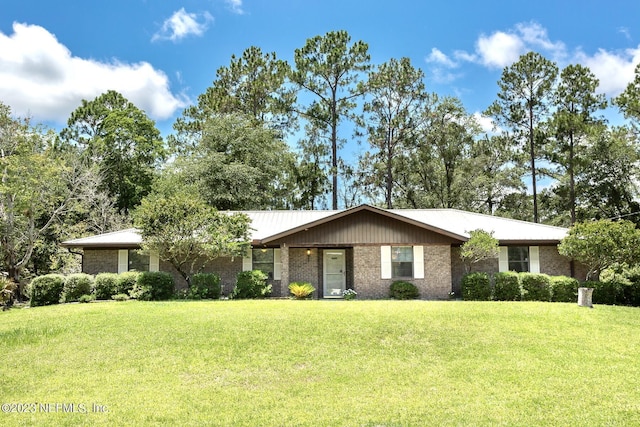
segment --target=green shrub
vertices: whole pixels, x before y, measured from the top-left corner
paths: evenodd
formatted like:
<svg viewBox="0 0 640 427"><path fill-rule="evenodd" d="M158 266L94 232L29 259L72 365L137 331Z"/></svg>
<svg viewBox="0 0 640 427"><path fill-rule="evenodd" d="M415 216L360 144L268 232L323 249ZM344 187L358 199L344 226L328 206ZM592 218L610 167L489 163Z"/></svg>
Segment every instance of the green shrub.
<svg viewBox="0 0 640 427"><path fill-rule="evenodd" d="M91 294L84 294L78 298L78 302L83 303L88 303L95 300L95 295Z"/></svg>
<svg viewBox="0 0 640 427"><path fill-rule="evenodd" d="M130 296L127 294L118 294L114 295L110 298L116 301L126 301L130 299Z"/></svg>
<svg viewBox="0 0 640 427"><path fill-rule="evenodd" d="M61 295L60 302L65 303L76 301L83 295L91 294L94 279L93 276L83 273L77 273L66 276L63 287L63 291Z"/></svg>
<svg viewBox="0 0 640 427"><path fill-rule="evenodd" d="M630 283L622 285L623 302L626 305L637 307L640 307L640 281L633 281Z"/></svg>
<svg viewBox="0 0 640 427"><path fill-rule="evenodd" d="M101 273L95 276L94 283L94 294L97 300L108 300L114 295L118 293L118 288L119 278L118 274L112 273Z"/></svg>
<svg viewBox="0 0 640 427"><path fill-rule="evenodd" d="M494 278L495 282L494 289L494 299L498 301L517 301L521 299L522 293L520 279L520 275L515 272L500 272L495 274Z"/></svg>
<svg viewBox="0 0 640 427"><path fill-rule="evenodd" d="M47 274L49 275L40 276L33 279L28 288L28 295L30 299L30 305L33 307L46 305L59 304L64 285L64 276L57 274Z"/></svg>
<svg viewBox="0 0 640 427"><path fill-rule="evenodd" d="M14 293L17 289L17 285L11 280L3 276L0 276L0 305L5 306L9 304L13 297Z"/></svg>
<svg viewBox="0 0 640 427"><path fill-rule="evenodd" d="M626 269L623 273L624 280L617 280L621 284L622 292L622 296L623 304L636 307L640 306L640 267L633 267L635 268Z"/></svg>
<svg viewBox="0 0 640 427"><path fill-rule="evenodd" d="M118 279L115 294L130 294L137 282L138 278L141 273L134 271L128 271L130 272L125 272L118 274Z"/></svg>
<svg viewBox="0 0 640 427"><path fill-rule="evenodd" d="M615 280L610 281L590 281L582 283L580 287L589 287L593 288L592 301L595 304L615 305L623 303L624 296L623 293L622 284Z"/></svg>
<svg viewBox="0 0 640 427"><path fill-rule="evenodd" d="M416 299L420 296L418 288L412 283L404 281L394 281L390 286L389 294L390 298L399 300L403 300Z"/></svg>
<svg viewBox="0 0 640 427"><path fill-rule="evenodd" d="M232 293L231 297L235 299L248 299L263 298L271 294L272 286L267 284L267 275L259 270L255 270L251 271L246 271L238 273L235 287Z"/></svg>
<svg viewBox="0 0 640 427"><path fill-rule="evenodd" d="M556 302L577 302L579 282L577 279L565 276L553 276L550 278L551 284L551 301Z"/></svg>
<svg viewBox="0 0 640 427"><path fill-rule="evenodd" d="M294 298L300 300L309 298L313 293L316 289L310 283L306 282L291 282L288 287L290 292Z"/></svg>
<svg viewBox="0 0 640 427"><path fill-rule="evenodd" d="M488 274L483 272L467 273L462 279L461 287L462 291L462 296L464 300L480 300L485 301L491 299L491 286Z"/></svg>
<svg viewBox="0 0 640 427"><path fill-rule="evenodd" d="M551 293L550 278L548 275L535 273L521 273L520 277L522 288L522 299L526 301L551 301Z"/></svg>
<svg viewBox="0 0 640 427"><path fill-rule="evenodd" d="M191 299L219 299L221 294L221 279L217 274L211 273L199 273L191 276L188 290L186 294L186 298Z"/></svg>
<svg viewBox="0 0 640 427"><path fill-rule="evenodd" d="M147 301L151 300L155 301L172 299L175 289L175 285L173 277L169 273L163 272L143 272L139 274L138 279L134 287L130 293L130 297L140 300Z"/></svg>

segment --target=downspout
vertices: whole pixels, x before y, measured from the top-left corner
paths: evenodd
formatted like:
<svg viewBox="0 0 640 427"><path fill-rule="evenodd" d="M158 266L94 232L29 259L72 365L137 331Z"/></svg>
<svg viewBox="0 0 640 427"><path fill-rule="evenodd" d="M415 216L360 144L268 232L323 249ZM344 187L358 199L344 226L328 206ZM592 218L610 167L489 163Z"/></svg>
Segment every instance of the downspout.
<svg viewBox="0 0 640 427"><path fill-rule="evenodd" d="M71 247L67 248L68 252L74 255L79 255L81 258L81 272L84 272L84 253L82 252L74 252Z"/></svg>

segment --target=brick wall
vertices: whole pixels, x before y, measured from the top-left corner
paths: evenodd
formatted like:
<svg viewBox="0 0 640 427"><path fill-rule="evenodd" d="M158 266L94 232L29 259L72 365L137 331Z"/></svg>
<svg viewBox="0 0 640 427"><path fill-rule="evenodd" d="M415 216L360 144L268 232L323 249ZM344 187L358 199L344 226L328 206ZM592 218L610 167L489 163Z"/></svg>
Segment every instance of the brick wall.
<svg viewBox="0 0 640 427"><path fill-rule="evenodd" d="M83 259L82 272L93 275L105 272L114 273L118 272L118 249L85 249Z"/></svg>
<svg viewBox="0 0 640 427"><path fill-rule="evenodd" d="M418 287L422 299L447 299L451 289L451 274L450 245L424 245L424 256L425 278L407 280ZM367 299L377 299L388 298L390 284L397 279L381 279L381 258L379 246L359 246L354 248L354 288L358 294L358 298Z"/></svg>
<svg viewBox="0 0 640 427"><path fill-rule="evenodd" d="M452 274L452 287L454 292L459 296L461 292L461 282L462 278L466 273L464 265L460 257L460 247L452 247L451 250ZM471 265L470 272L481 272L494 273L499 271L499 262L497 257L492 259L488 259Z"/></svg>
<svg viewBox="0 0 640 427"><path fill-rule="evenodd" d="M322 285L320 257L321 251L315 248L311 249L311 253L307 257L307 249L303 248L289 248L289 278L290 282L310 282L312 286L316 289L313 296L317 299ZM288 295L288 289L287 292L284 296Z"/></svg>

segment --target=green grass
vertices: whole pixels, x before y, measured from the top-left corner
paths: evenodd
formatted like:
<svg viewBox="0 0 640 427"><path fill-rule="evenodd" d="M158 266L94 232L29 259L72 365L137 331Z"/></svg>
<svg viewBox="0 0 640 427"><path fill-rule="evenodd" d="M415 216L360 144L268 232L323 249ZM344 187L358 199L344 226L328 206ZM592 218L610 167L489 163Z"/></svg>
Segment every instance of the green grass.
<svg viewBox="0 0 640 427"><path fill-rule="evenodd" d="M593 310L570 304L534 303L390 301L278 301L138 302L75 304L13 310L0 314L0 348L2 356L0 403L36 405L36 413L0 413L0 425L145 425L322 426L526 425L640 425L640 309L597 305ZM88 413L66 413L61 404L72 404ZM105 406L107 412L93 412L93 404Z"/></svg>

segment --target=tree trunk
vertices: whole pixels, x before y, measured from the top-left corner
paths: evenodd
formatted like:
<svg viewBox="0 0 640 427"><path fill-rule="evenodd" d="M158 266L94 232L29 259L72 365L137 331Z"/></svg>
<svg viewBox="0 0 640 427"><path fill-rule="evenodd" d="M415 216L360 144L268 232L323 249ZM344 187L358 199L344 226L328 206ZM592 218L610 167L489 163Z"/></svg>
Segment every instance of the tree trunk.
<svg viewBox="0 0 640 427"><path fill-rule="evenodd" d="M536 178L535 157L535 139L533 123L533 106L530 101L529 110L529 141L530 161L532 177L533 208L534 214L534 222L537 223L539 222L538 217L537 188Z"/></svg>

